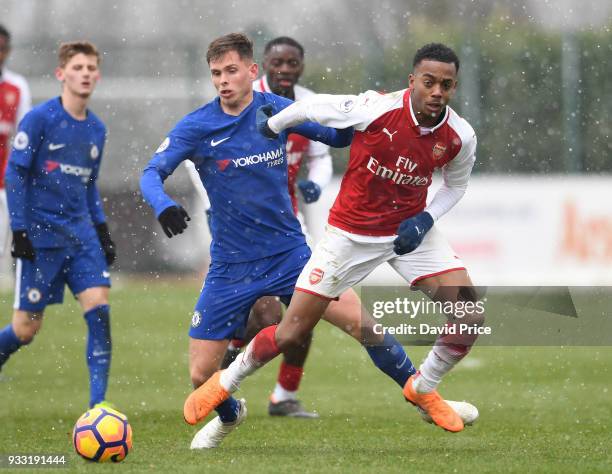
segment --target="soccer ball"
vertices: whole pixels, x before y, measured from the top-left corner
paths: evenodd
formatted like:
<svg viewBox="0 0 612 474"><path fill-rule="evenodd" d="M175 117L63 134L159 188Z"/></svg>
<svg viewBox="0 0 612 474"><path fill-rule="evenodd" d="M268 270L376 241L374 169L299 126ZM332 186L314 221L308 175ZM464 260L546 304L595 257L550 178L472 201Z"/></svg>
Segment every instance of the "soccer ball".
<svg viewBox="0 0 612 474"><path fill-rule="evenodd" d="M104 462L108 461L121 462L132 448L132 430L126 416L119 412L110 408L95 407L89 410L78 419L73 430L73 441L76 452L85 459L94 462Z"/></svg>

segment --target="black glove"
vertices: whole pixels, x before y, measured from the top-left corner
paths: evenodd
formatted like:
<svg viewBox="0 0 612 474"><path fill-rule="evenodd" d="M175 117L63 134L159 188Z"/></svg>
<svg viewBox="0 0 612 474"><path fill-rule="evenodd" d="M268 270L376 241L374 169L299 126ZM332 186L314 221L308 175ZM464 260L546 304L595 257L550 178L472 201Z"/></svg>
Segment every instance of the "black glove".
<svg viewBox="0 0 612 474"><path fill-rule="evenodd" d="M186 222L191 220L188 214L182 207L174 206L170 206L163 211L158 217L158 221L159 221L165 234L170 238L174 235L182 234L187 227L187 223Z"/></svg>
<svg viewBox="0 0 612 474"><path fill-rule="evenodd" d="M270 139L274 139L278 138L278 134L272 131L268 125L268 119L274 115L273 106L269 103L259 107L256 112L256 126L259 133Z"/></svg>
<svg viewBox="0 0 612 474"><path fill-rule="evenodd" d="M29 260L34 262L35 256L35 251L29 238L27 234L26 230L14 230L13 233L13 238L11 250L11 255L15 258L21 258Z"/></svg>
<svg viewBox="0 0 612 474"><path fill-rule="evenodd" d="M106 261L109 266L113 264L116 258L116 248L114 243L111 238L110 232L106 223L101 223L95 226L95 227L100 243L105 255Z"/></svg>

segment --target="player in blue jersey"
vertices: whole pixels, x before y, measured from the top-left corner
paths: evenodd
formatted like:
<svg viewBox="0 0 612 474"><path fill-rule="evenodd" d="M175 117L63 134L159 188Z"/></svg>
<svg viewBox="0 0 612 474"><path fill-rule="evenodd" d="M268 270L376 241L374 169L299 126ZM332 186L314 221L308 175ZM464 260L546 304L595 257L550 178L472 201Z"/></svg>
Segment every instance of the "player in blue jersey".
<svg viewBox="0 0 612 474"><path fill-rule="evenodd" d="M164 193L163 183L182 161L189 159L194 162L209 196L211 204L211 265L193 315L190 333L190 372L194 387L199 387L215 373L231 338L239 328L243 328L251 306L261 295L278 295L286 302L292 295L297 277L310 256L287 190L287 164L284 146L290 131L335 146L346 146L352 137L352 130L338 131L309 123L284 131L276 140L267 140L257 134L254 124L257 109L263 105L277 111L291 104L290 100L268 93L252 92L252 82L257 75L258 67L253 61L252 42L243 34L230 34L214 40L209 46L207 59L218 97L182 119L162 143L143 173L141 184L143 195L154 211L168 238L181 233L186 229L189 218L185 210ZM376 366L401 386L416 371L403 349L392 336L376 336L359 310L350 314L337 314L327 320L363 343ZM245 403L228 396L223 402L211 405L219 415L198 432L192 442L191 448L215 448L246 416ZM184 417L192 425L204 418L191 396L185 402Z"/></svg>
<svg viewBox="0 0 612 474"><path fill-rule="evenodd" d="M56 77L62 84L61 95L37 106L28 113L20 123L15 137L6 175L6 184L11 227L13 234L12 254L16 259L16 284L13 322L0 331L0 366L21 346L29 344L40 329L45 307L62 301L66 283L81 305L88 328L88 339L86 353L90 379L90 407L105 401L111 354L111 342L108 298L110 283L108 268L115 259L115 247L111 239L96 184L106 136L106 126L86 107L100 76L99 68L100 56L94 45L88 42L63 43L59 50L59 65L55 71Z"/></svg>

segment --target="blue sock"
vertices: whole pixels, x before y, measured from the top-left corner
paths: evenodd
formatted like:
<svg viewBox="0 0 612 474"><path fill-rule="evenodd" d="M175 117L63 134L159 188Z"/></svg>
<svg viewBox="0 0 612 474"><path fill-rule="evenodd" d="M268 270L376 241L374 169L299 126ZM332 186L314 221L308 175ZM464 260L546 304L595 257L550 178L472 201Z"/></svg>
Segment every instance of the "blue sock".
<svg viewBox="0 0 612 474"><path fill-rule="evenodd" d="M15 333L12 327L12 323L10 323L0 331L0 369L6 361L7 361L11 354L15 352L20 347L24 345L15 334Z"/></svg>
<svg viewBox="0 0 612 474"><path fill-rule="evenodd" d="M89 370L90 384L90 407L104 400L107 386L111 357L110 311L109 305L100 305L86 312L84 316L88 326L88 338L86 352L86 359Z"/></svg>
<svg viewBox="0 0 612 474"><path fill-rule="evenodd" d="M221 422L225 423L234 422L237 418L239 407L238 403L236 399L231 397L219 405L215 409L219 416Z"/></svg>
<svg viewBox="0 0 612 474"><path fill-rule="evenodd" d="M385 334L383 342L379 345L373 346L364 346L375 365L382 371L390 377L403 388L409 377L416 373L416 369L400 344L392 335Z"/></svg>

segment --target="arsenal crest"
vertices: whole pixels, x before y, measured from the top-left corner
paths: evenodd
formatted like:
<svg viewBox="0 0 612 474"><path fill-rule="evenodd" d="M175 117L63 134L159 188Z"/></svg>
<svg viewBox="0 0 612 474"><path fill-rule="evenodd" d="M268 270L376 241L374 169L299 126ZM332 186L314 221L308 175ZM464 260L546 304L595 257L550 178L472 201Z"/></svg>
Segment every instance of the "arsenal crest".
<svg viewBox="0 0 612 474"><path fill-rule="evenodd" d="M324 275L324 271L318 268L314 268L311 272L309 276L309 280L310 284L315 285L319 283L322 279Z"/></svg>
<svg viewBox="0 0 612 474"><path fill-rule="evenodd" d="M437 142L433 147L433 156L434 160L438 160L439 159L443 156L446 151L446 147L443 143L439 142Z"/></svg>

